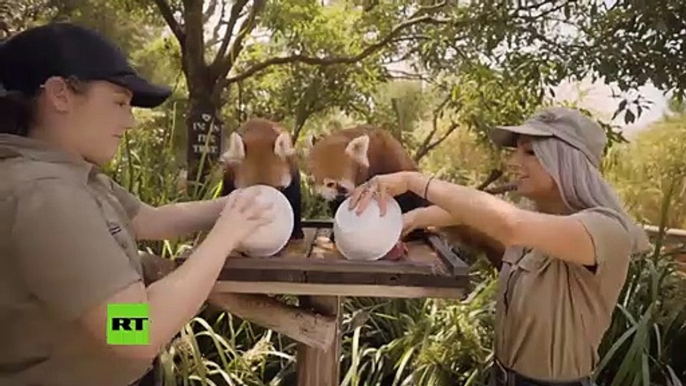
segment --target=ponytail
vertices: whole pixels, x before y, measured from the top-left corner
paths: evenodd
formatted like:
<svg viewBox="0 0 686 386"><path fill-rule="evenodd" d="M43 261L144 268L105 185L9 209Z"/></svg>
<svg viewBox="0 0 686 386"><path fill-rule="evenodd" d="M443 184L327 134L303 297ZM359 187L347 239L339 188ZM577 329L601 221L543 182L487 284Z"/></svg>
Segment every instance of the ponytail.
<svg viewBox="0 0 686 386"><path fill-rule="evenodd" d="M0 134L10 134L27 137L36 115L37 99L34 97L30 97L19 91L7 90L3 83L3 79L0 79ZM4 50L7 38L0 41L0 58L4 59L3 56L7 55ZM7 71L3 67L2 72L3 76L7 76ZM4 67L5 60L0 60Z"/></svg>
<svg viewBox="0 0 686 386"><path fill-rule="evenodd" d="M34 91L28 95L22 92L16 91L7 91L0 82L0 134L10 134L27 137L31 128L35 122L37 114L37 109L39 93ZM78 95L84 95L89 89L90 83L69 75L64 80L71 91Z"/></svg>
<svg viewBox="0 0 686 386"><path fill-rule="evenodd" d="M25 137L28 136L31 125L35 116L36 104L35 99L26 97L19 93L9 93L0 91L0 133L17 135Z"/></svg>
<svg viewBox="0 0 686 386"><path fill-rule="evenodd" d="M0 133L5 134L11 134L28 137L29 128L35 115L35 108L36 104L34 99L28 98L21 93L6 90L0 79ZM0 41L0 48L5 48L6 38ZM6 54L0 49L0 57Z"/></svg>

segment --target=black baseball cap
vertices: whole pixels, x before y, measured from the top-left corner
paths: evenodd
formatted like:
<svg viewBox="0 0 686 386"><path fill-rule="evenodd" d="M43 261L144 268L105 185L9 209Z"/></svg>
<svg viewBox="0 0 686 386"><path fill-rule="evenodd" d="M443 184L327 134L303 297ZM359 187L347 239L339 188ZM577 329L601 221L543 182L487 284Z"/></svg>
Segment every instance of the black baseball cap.
<svg viewBox="0 0 686 386"><path fill-rule="evenodd" d="M18 92L28 96L33 95L47 79L53 76L60 76L66 78L71 76L84 81L100 80L110 82L130 90L133 94L131 105L138 107L151 108L162 104L171 94L171 88L153 84L140 76L128 62L126 55L112 42L100 33L87 28L69 23L59 22L28 29L12 37L0 45L0 84L7 93Z"/></svg>

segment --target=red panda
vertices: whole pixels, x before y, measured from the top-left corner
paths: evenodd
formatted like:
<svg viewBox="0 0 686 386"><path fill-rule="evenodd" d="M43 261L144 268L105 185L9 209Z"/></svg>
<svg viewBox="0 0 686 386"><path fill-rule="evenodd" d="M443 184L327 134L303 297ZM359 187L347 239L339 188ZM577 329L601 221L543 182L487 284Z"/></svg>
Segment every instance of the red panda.
<svg viewBox="0 0 686 386"><path fill-rule="evenodd" d="M288 131L276 123L265 119L255 118L246 121L230 136L228 150L221 155L220 162L224 165L223 184L220 196L226 196L234 190L260 184L268 185L280 190L286 197L291 205L294 215L294 227L292 232L291 239L302 239L304 235L301 223L301 195L300 172L297 155Z"/></svg>
<svg viewBox="0 0 686 386"><path fill-rule="evenodd" d="M378 174L385 174L403 171L418 171L416 164L402 145L390 132L368 125L361 125L350 128L336 131L324 136L320 139L310 135L306 141L306 171L314 181L314 187L316 194L328 201L332 216L336 211L341 203L351 194L356 187ZM429 206L430 202L411 192L407 192L396 197L403 213L421 207Z"/></svg>
<svg viewBox="0 0 686 386"><path fill-rule="evenodd" d="M352 192L357 186L365 182L375 175L392 173L402 171L417 171L418 167L399 141L389 132L369 125L361 125L352 128L336 131L324 136L320 139L310 135L306 142L306 170L313 180L316 193L330 203L330 209L334 215L338 207ZM450 240L484 251L487 258L498 268L504 249L503 245L475 229L465 225L457 225L438 229ZM430 202L410 191L396 197L403 213L419 208L431 206ZM426 230L418 229L406 236L404 240L411 240L422 236Z"/></svg>

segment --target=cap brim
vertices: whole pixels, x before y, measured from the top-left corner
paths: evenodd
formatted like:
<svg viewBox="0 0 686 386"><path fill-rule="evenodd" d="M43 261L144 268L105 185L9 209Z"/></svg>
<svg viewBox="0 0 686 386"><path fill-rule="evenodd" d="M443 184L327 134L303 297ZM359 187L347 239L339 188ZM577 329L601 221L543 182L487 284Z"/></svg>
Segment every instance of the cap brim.
<svg viewBox="0 0 686 386"><path fill-rule="evenodd" d="M129 75L123 75L108 79L110 81L122 87L129 89L133 94L131 105L136 107L149 108L153 108L158 106L165 102L170 96L172 92L170 88L152 84L146 80L136 75L131 74Z"/></svg>
<svg viewBox="0 0 686 386"><path fill-rule="evenodd" d="M526 135L544 137L549 137L554 135L547 131L525 124L526 125L512 126L497 126L492 129L489 134L490 139L497 145L505 147L515 147L517 135Z"/></svg>

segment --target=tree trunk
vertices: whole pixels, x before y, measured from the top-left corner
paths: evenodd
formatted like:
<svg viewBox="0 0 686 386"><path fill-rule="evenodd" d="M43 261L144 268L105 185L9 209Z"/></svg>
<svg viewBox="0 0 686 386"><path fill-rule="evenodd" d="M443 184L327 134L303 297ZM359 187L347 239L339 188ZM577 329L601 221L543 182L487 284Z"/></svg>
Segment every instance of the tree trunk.
<svg viewBox="0 0 686 386"><path fill-rule="evenodd" d="M203 1L184 0L184 27L182 37L182 63L189 91L190 109L187 121L187 181L189 190L195 198L201 197L207 187L206 182L212 167L221 155L223 134L219 112L221 104L218 89L218 79L204 59L205 52L204 35Z"/></svg>
<svg viewBox="0 0 686 386"><path fill-rule="evenodd" d="M396 115L397 124L391 132L402 145L403 141L402 134L406 128L405 125L404 118L401 111L399 101L397 98L392 98L391 101L393 109Z"/></svg>

